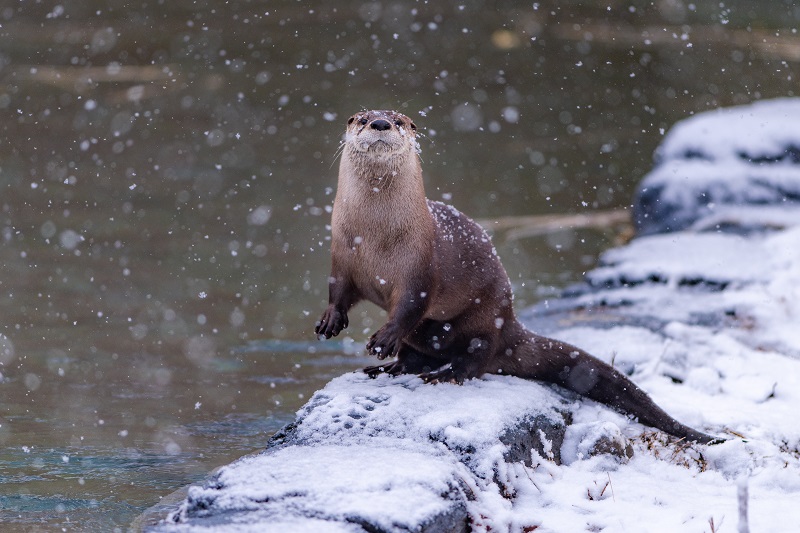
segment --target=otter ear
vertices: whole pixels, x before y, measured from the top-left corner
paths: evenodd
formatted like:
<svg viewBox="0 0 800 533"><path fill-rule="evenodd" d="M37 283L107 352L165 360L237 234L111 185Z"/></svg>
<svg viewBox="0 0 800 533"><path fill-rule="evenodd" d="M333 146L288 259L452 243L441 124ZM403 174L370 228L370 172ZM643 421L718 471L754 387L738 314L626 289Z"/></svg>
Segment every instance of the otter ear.
<svg viewBox="0 0 800 533"><path fill-rule="evenodd" d="M416 132L417 128L416 125L412 122L411 121L410 126L414 132L415 130Z"/></svg>
<svg viewBox="0 0 800 533"><path fill-rule="evenodd" d="M355 119L355 116L352 116L348 119L347 123L348 125L352 124Z"/></svg>

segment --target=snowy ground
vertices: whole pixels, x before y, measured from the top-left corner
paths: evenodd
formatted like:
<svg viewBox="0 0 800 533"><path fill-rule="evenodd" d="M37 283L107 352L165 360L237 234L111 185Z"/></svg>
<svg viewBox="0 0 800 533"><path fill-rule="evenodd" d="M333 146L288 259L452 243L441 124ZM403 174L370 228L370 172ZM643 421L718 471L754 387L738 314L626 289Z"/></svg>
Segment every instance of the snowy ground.
<svg viewBox="0 0 800 533"><path fill-rule="evenodd" d="M605 254L609 265L591 273L590 280L610 284L624 280L629 286L584 295L572 302L574 323L587 314L587 323L602 322L602 330L590 325L569 327L555 334L628 371L667 411L680 420L703 431L732 437L728 442L716 446L683 448L649 441L647 433L633 438L637 453L627 465L617 465L600 457L560 467L553 479L539 485L538 504L561 498L561 505L544 506L540 515L544 531L713 531L708 520L714 519L716 531L736 531L737 521L736 483L748 482L751 531L791 531L800 521L800 330L800 225L766 234L749 235L676 233L639 239L627 247ZM609 480L614 494L600 502L580 497L578 489L596 481L601 487ZM577 411L576 422L592 421L602 414L587 406ZM627 325L605 327L614 322ZM623 430L631 436L631 425Z"/></svg>
<svg viewBox="0 0 800 533"><path fill-rule="evenodd" d="M795 101L782 100L720 113L700 115L675 127L661 148L662 162L643 183L658 188L666 205L678 194L695 200L707 197L708 183L720 199L726 182L736 191L731 202L694 203L695 213L681 219L686 230L640 237L627 246L607 252L575 296L524 313L529 326L582 347L631 375L666 411L689 426L730 439L713 447L680 443L590 401L569 398L548 387L510 377L491 376L462 385L424 385L414 377L368 379L356 374L336 378L305 405L286 445L227 466L204 487L194 487L176 515L183 523L158 526L158 531L365 531L411 530L423 523L430 531L445 531L446 520L468 515L474 531L735 532L740 524L737 490L746 487L750 531L795 531L800 521L800 208L790 191L799 189L800 106ZM500 434L534 417L562 425L563 442L545 433L529 458L514 457ZM622 437L632 445L634 457L589 452L600 436ZM746 184L764 184L764 178L786 191L783 197L767 201ZM789 115L792 127L771 127ZM708 163L708 172L697 174L696 162ZM677 210L670 208L660 213L674 221ZM646 200L658 206L659 196L653 192ZM665 231L656 221L646 231ZM648 218L660 215L658 209L648 211ZM725 180L711 180L723 170Z"/></svg>

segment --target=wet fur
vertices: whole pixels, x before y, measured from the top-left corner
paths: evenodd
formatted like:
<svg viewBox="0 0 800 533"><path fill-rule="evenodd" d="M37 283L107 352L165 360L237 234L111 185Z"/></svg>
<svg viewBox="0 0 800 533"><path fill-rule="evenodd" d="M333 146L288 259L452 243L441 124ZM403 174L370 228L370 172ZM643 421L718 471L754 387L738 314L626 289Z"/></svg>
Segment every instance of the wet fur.
<svg viewBox="0 0 800 533"><path fill-rule="evenodd" d="M361 300L369 300L388 312L388 322L370 337L366 350L380 359L395 357L394 361L364 369L368 375L418 373L426 382L461 382L488 373L505 374L554 383L638 418L640 422L682 438L703 443L716 440L675 421L625 376L577 347L530 332L514 316L510 282L487 234L476 223L450 206L426 199L415 139L415 127L408 117L392 111L365 111L350 118L340 161L338 189L332 214L332 268L329 280L329 304L316 326L316 333L327 338L337 335L348 325L347 312Z"/></svg>

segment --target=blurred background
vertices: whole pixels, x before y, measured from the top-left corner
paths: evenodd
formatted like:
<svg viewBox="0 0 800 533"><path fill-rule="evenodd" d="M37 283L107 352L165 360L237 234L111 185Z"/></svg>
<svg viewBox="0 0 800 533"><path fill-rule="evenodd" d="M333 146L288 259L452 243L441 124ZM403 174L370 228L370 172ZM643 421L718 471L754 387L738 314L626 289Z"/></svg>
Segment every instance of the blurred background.
<svg viewBox="0 0 800 533"><path fill-rule="evenodd" d="M293 418L293 412L332 377L369 364L361 346L384 318L366 303L355 309L347 335L324 343L314 340L313 326L327 299L329 221L337 174L335 155L348 116L362 109L393 108L411 116L419 128L428 196L448 202L488 225L513 282L519 308L552 297L582 276L621 233L617 223L579 229L560 217L543 232L524 224L491 225L510 216L624 213L638 181L652 167L654 150L671 124L701 110L796 94L800 11L791 1L684 2L680 0L581 2L439 1L433 2L185 0L0 2L0 520L5 530L124 530L137 514L173 490L204 477L210 469L264 446L270 433Z"/></svg>

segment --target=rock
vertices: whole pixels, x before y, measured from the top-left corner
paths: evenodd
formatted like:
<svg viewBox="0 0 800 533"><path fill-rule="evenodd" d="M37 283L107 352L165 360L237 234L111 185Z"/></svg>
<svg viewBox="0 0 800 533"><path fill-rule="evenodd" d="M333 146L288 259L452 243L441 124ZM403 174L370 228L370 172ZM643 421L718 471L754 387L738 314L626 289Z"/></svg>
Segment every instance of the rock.
<svg viewBox="0 0 800 533"><path fill-rule="evenodd" d="M603 455L614 457L619 462L626 462L633 457L634 451L630 441L623 434L618 425L611 422L594 421L574 424L568 427L562 451L565 464L569 464L592 457Z"/></svg>
<svg viewBox="0 0 800 533"><path fill-rule="evenodd" d="M202 486L191 487L185 500L166 520L149 531L181 531L199 527L260 523L282 523L287 530L318 530L321 519L329 530L382 532L403 531L438 532L468 532L471 523L485 518L469 514L489 495L503 494L507 500L514 500L512 464L533 465L532 456L559 463L570 403L549 387L512 377L494 376L460 385L426 385L414 376L370 379L358 372L339 377L317 392L300 411L296 420L274 435L265 451L222 468ZM489 507L497 502L484 502Z"/></svg>
<svg viewBox="0 0 800 533"><path fill-rule="evenodd" d="M503 443L507 448L504 454L504 460L508 463L516 463L521 462L528 466L532 466L532 450L540 457L551 460L557 464L561 464L561 449L564 439L565 423L569 425L571 418L568 413L562 413L563 418L557 419L542 415L537 416L532 419L524 420L518 425L508 429L499 437L499 441Z"/></svg>
<svg viewBox="0 0 800 533"><path fill-rule="evenodd" d="M616 432L609 434L603 434L598 436L590 446L588 446L587 453L589 457L600 455L609 455L614 456L622 460L626 460L632 458L634 454L633 447L626 437L616 427Z"/></svg>
<svg viewBox="0 0 800 533"><path fill-rule="evenodd" d="M682 230L705 222L715 226L727 226L732 221L734 226L743 227L739 220L742 206L783 206L800 203L800 99L787 98L757 102L749 105L720 109L698 114L673 126L656 152L656 166L641 182L635 197L633 216L639 234L644 235Z"/></svg>

